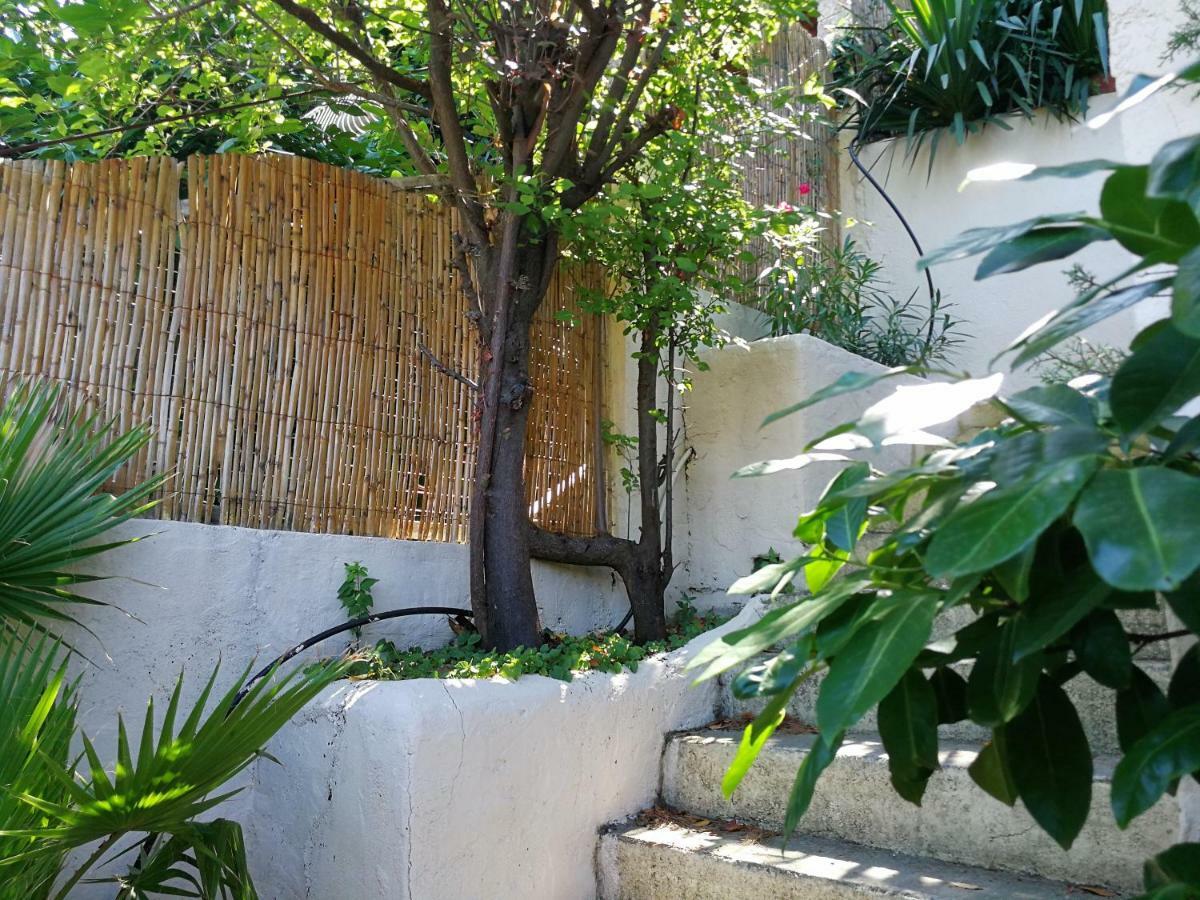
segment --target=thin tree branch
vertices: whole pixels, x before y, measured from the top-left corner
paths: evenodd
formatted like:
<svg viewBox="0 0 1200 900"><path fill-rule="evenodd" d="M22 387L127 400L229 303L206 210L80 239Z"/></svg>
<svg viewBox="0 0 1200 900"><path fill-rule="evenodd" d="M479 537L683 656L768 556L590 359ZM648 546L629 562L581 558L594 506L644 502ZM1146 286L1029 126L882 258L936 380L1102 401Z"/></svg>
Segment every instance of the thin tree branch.
<svg viewBox="0 0 1200 900"><path fill-rule="evenodd" d="M457 370L440 361L425 344L418 340L417 347L432 368L444 375L466 386L473 391L479 391L478 384Z"/></svg>
<svg viewBox="0 0 1200 900"><path fill-rule="evenodd" d="M425 81L402 74L378 59L366 48L353 38L325 21L312 10L300 5L292 0L271 0L275 5L325 38L335 46L344 51L361 64L374 76L399 88L427 98L431 98L431 85Z"/></svg>

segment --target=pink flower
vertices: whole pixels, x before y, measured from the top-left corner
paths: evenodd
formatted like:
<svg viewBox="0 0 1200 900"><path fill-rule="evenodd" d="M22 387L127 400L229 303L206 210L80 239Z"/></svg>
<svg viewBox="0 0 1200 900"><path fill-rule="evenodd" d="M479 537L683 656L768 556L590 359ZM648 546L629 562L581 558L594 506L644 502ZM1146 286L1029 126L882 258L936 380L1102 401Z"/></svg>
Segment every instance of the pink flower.
<svg viewBox="0 0 1200 900"><path fill-rule="evenodd" d="M791 212L795 209L790 203L786 202L781 203L779 207L779 212Z"/></svg>
<svg viewBox="0 0 1200 900"><path fill-rule="evenodd" d="M800 196L807 196L811 191L811 185L807 182L801 182L797 188L797 194Z"/></svg>

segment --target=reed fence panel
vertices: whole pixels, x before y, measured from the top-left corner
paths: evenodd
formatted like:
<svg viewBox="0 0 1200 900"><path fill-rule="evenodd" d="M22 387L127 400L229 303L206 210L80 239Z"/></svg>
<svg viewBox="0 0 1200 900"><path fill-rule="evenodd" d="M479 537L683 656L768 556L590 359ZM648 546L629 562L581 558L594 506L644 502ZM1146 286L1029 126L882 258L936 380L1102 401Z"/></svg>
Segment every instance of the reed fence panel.
<svg viewBox="0 0 1200 900"><path fill-rule="evenodd" d="M192 156L185 165L154 157L74 165L25 159L0 166L0 373L10 377L40 376L66 385L71 396L116 418L120 427L149 422L156 439L121 475L125 484L163 472L174 473L157 510L162 518L280 529L449 541L465 541L474 447L472 390L432 368L428 355L461 372L474 374L479 354L465 299L449 266L453 210L382 180L296 157ZM535 521L563 532L591 534L597 519L595 441L598 394L597 323L577 309L576 290L600 277L596 272L565 270L557 274L536 325L531 376L536 387L527 460L528 492Z"/></svg>

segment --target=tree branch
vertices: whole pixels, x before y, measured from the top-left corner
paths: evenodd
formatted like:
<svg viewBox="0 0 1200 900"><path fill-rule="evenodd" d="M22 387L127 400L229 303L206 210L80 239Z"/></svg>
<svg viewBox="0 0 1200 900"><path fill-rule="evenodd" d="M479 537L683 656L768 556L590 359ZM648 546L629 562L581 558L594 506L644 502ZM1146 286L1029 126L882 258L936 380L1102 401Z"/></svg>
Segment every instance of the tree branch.
<svg viewBox="0 0 1200 900"><path fill-rule="evenodd" d="M439 360L425 344L418 340L417 345L420 352L435 370L466 386L473 391L479 391L478 384L460 372Z"/></svg>
<svg viewBox="0 0 1200 900"><path fill-rule="evenodd" d="M281 9L327 39L332 44L347 53L361 64L375 77L396 87L427 98L431 98L431 86L427 82L404 75L382 62L350 36L326 22L312 10L300 5L292 0L270 0Z"/></svg>

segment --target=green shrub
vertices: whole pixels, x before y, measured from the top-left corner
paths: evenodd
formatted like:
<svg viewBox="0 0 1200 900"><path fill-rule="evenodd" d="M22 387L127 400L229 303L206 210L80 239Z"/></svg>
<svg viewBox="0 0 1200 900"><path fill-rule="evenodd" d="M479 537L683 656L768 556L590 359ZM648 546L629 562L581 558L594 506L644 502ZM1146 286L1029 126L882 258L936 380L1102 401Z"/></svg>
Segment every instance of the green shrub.
<svg viewBox="0 0 1200 900"><path fill-rule="evenodd" d="M903 300L893 297L881 276L882 265L858 249L852 238L847 237L840 247L830 248L821 242L811 243L806 255L782 253L759 277L764 288L758 306L770 319L772 336L807 332L858 355L889 366L927 364L944 359L960 339L957 321L943 309L940 294L934 296L931 309L927 298L915 291Z"/></svg>
<svg viewBox="0 0 1200 900"><path fill-rule="evenodd" d="M1009 806L1020 799L1035 821L1065 849L1071 846L1090 812L1093 756L1065 682L1086 677L1111 690L1122 756L1112 779L1111 812L1122 829L1200 768L1200 643L1182 657L1165 695L1134 661L1149 643L1200 633L1200 419L1194 408L1200 389L1200 135L1168 142L1147 166L1098 161L1030 172L1027 178L1109 172L1100 196L1100 216L1048 215L1007 227L970 230L924 263L982 254L977 279L1069 256L1095 242L1114 241L1136 260L1115 278L1099 282L1012 345L1016 365L1027 363L1105 318L1157 294L1171 296L1171 316L1140 331L1113 376L1093 375L1083 384L1045 384L1012 393L1002 392L1003 375L905 387L807 445L788 465L840 456L848 465L831 481L817 508L800 516L794 535L809 547L803 556L763 568L734 586L734 592L780 591L802 577L812 595L774 610L753 627L718 638L693 661L705 678L738 667L773 647L773 659L740 672L733 683L735 696L765 698L765 709L748 728L725 785L730 793L784 713L788 699L814 672L825 671L816 706L818 742L802 763L788 805L786 831L793 831L810 803L815 783L849 730L875 705L895 790L917 805L938 762L938 725L968 719L992 730L992 738L969 771L980 788ZM1147 898L1195 896L1200 890L1200 845L1180 845L1146 865ZM885 474L843 452L905 443L938 447L908 468ZM982 403L1003 415L1002 423L960 442L942 442L928 433ZM1117 613L1156 606L1164 601L1186 627L1176 633L1130 634ZM849 374L768 421L903 373L898 369L875 375ZM975 617L946 640L931 641L934 619L952 607L970 607ZM869 529L880 541L868 552L858 542ZM1200 65L1192 65L1180 77L1200 80ZM1150 81L1129 103L1164 85ZM953 666L973 662L966 680Z"/></svg>

